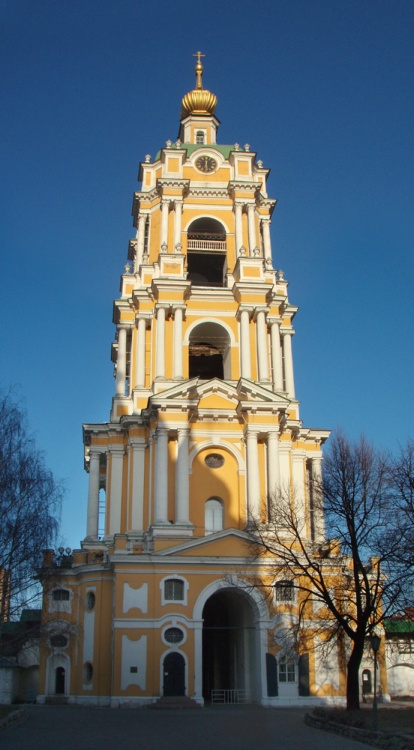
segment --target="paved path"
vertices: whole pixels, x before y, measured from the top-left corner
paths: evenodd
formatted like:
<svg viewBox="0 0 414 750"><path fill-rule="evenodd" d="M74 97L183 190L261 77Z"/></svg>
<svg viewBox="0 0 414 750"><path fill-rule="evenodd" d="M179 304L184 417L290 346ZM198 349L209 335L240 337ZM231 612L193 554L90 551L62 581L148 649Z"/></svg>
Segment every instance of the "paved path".
<svg viewBox="0 0 414 750"><path fill-rule="evenodd" d="M266 709L258 707L224 707L182 711L137 709L114 709L73 706L26 706L26 719L18 725L0 731L0 750L60 750L138 750L333 750L367 750L367 745L340 737L323 731L307 727L303 721L304 709Z"/></svg>

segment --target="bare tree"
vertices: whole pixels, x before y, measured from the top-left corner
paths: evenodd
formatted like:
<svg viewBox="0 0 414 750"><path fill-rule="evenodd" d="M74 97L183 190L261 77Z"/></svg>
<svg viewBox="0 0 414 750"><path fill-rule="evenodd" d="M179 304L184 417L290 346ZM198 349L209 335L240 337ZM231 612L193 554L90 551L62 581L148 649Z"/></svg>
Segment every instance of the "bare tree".
<svg viewBox="0 0 414 750"><path fill-rule="evenodd" d="M323 480L315 480L308 489L314 517L324 518L330 538L321 537L320 529L309 533L309 515L297 509L305 507L305 498L296 498L294 487L268 500L268 523L255 523L252 530L254 555L260 557L271 570L292 580L300 595L299 617L303 619L312 611L318 622L318 629L325 644L340 643L347 666L347 709L359 709L359 670L367 638L382 624L384 618L395 612L409 597L411 582L410 572L405 564L396 562L396 553L404 535L394 511L394 496L390 491L388 460L362 438L354 444L340 433L331 439L324 465Z"/></svg>
<svg viewBox="0 0 414 750"><path fill-rule="evenodd" d="M390 457L389 474L389 478L390 488L394 496L394 504L399 514L399 523L404 532L404 536L403 541L396 551L398 560L412 567L414 566L414 440L408 439L405 445L401 446L397 455Z"/></svg>
<svg viewBox="0 0 414 750"><path fill-rule="evenodd" d="M56 537L62 497L62 488L45 464L44 457L37 447L33 437L28 430L26 413L14 395L9 393L0 395L0 587L0 624L8 619L12 619L24 608L35 603L39 594L39 586L34 579L36 567L41 563L41 550L53 544Z"/></svg>

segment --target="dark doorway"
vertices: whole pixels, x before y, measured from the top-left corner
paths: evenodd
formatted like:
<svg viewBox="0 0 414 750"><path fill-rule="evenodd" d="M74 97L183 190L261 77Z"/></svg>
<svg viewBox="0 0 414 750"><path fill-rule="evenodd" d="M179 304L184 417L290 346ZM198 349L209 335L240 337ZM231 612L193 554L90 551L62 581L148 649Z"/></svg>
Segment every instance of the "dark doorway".
<svg viewBox="0 0 414 750"><path fill-rule="evenodd" d="M163 667L163 692L164 696L185 696L185 663L184 658L179 652L171 652L164 658Z"/></svg>
<svg viewBox="0 0 414 750"><path fill-rule="evenodd" d="M65 670L63 667L59 667L56 669L55 684L55 691L56 695L65 695Z"/></svg>
<svg viewBox="0 0 414 750"><path fill-rule="evenodd" d="M373 692L371 670L369 669L364 669L362 673L362 689L363 695L369 695Z"/></svg>
<svg viewBox="0 0 414 750"><path fill-rule="evenodd" d="M257 643L254 613L249 599L241 592L227 589L215 593L208 599L203 610L203 696L206 701L211 700L212 690L245 691L247 697L257 697L259 680L258 674L259 662L256 652Z"/></svg>

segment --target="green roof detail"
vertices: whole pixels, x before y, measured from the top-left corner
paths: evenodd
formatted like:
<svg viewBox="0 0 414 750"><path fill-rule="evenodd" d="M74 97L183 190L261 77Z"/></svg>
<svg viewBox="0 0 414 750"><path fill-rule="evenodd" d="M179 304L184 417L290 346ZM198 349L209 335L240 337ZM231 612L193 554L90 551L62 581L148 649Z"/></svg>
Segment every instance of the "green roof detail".
<svg viewBox="0 0 414 750"><path fill-rule="evenodd" d="M222 154L225 159L228 159L231 152L235 150L234 145L224 145L212 144L208 145L200 144L181 144L178 149L174 143L168 149L164 149L169 151L176 150L185 150L188 157L195 151L201 149L204 151L213 150L217 151ZM159 160L161 156L161 150L156 153L155 161ZM244 149L239 148L239 152L244 152ZM253 153L251 152L245 152L248 153Z"/></svg>
<svg viewBox="0 0 414 750"><path fill-rule="evenodd" d="M414 633L414 622L409 620L402 620L384 620L384 626L387 633Z"/></svg>

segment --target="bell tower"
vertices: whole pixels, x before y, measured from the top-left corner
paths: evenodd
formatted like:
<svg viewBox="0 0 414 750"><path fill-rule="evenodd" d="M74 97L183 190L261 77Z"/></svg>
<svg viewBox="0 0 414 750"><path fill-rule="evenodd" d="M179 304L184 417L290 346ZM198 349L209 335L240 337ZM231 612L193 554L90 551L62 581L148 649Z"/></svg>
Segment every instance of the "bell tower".
<svg viewBox="0 0 414 750"><path fill-rule="evenodd" d="M321 478L322 446L330 432L302 426L295 391L292 346L296 308L289 300L287 280L274 263L270 229L276 202L267 195L268 170L249 145L218 143L217 97L203 86L203 54L197 52L195 88L183 96L178 139L145 158L139 169L140 190L134 194L132 210L136 236L131 240L119 297L114 304L115 340L112 347L115 384L108 422L83 425L85 468L89 475L86 534L69 570L58 571L56 602L52 591L53 575L48 568L44 600L44 621L53 631L55 614L69 625L66 652L54 652L51 642L44 645L41 678L45 695L54 691L56 669L65 669L65 689L75 702L96 702L115 706L132 701L142 705L163 696L191 697L201 704L221 690L268 705L302 695L315 678L307 654L298 661L294 653L286 654L280 635L288 619L298 618L294 588L287 580L281 582L282 599L269 604L255 587L243 587L252 526L268 524L270 501L287 493L306 542L319 546L324 537L323 510L312 494L312 480ZM330 695L340 694L333 681Z"/></svg>
<svg viewBox="0 0 414 750"><path fill-rule="evenodd" d="M293 321L297 309L288 299L288 283L273 264L270 228L276 201L268 197L266 185L268 172L249 145L218 145L217 97L203 86L202 53L197 53L195 88L183 96L178 140L166 143L153 160L148 154L138 170L142 189L134 194L133 217L137 237L129 242L129 261L121 280L121 295L114 305L116 337L112 352L116 384L109 424L84 426L85 464L90 476L87 535L84 544L113 543L115 535L123 534L151 545L160 536L205 534L202 509L207 498L199 498L200 486L193 486L192 460L205 443L237 455L239 468L222 522L243 530L251 517L266 517L266 495L295 478L304 492L307 472L319 470L320 447L327 433L302 428L295 392L292 349ZM98 535L98 487L104 487L106 495L104 527Z"/></svg>

